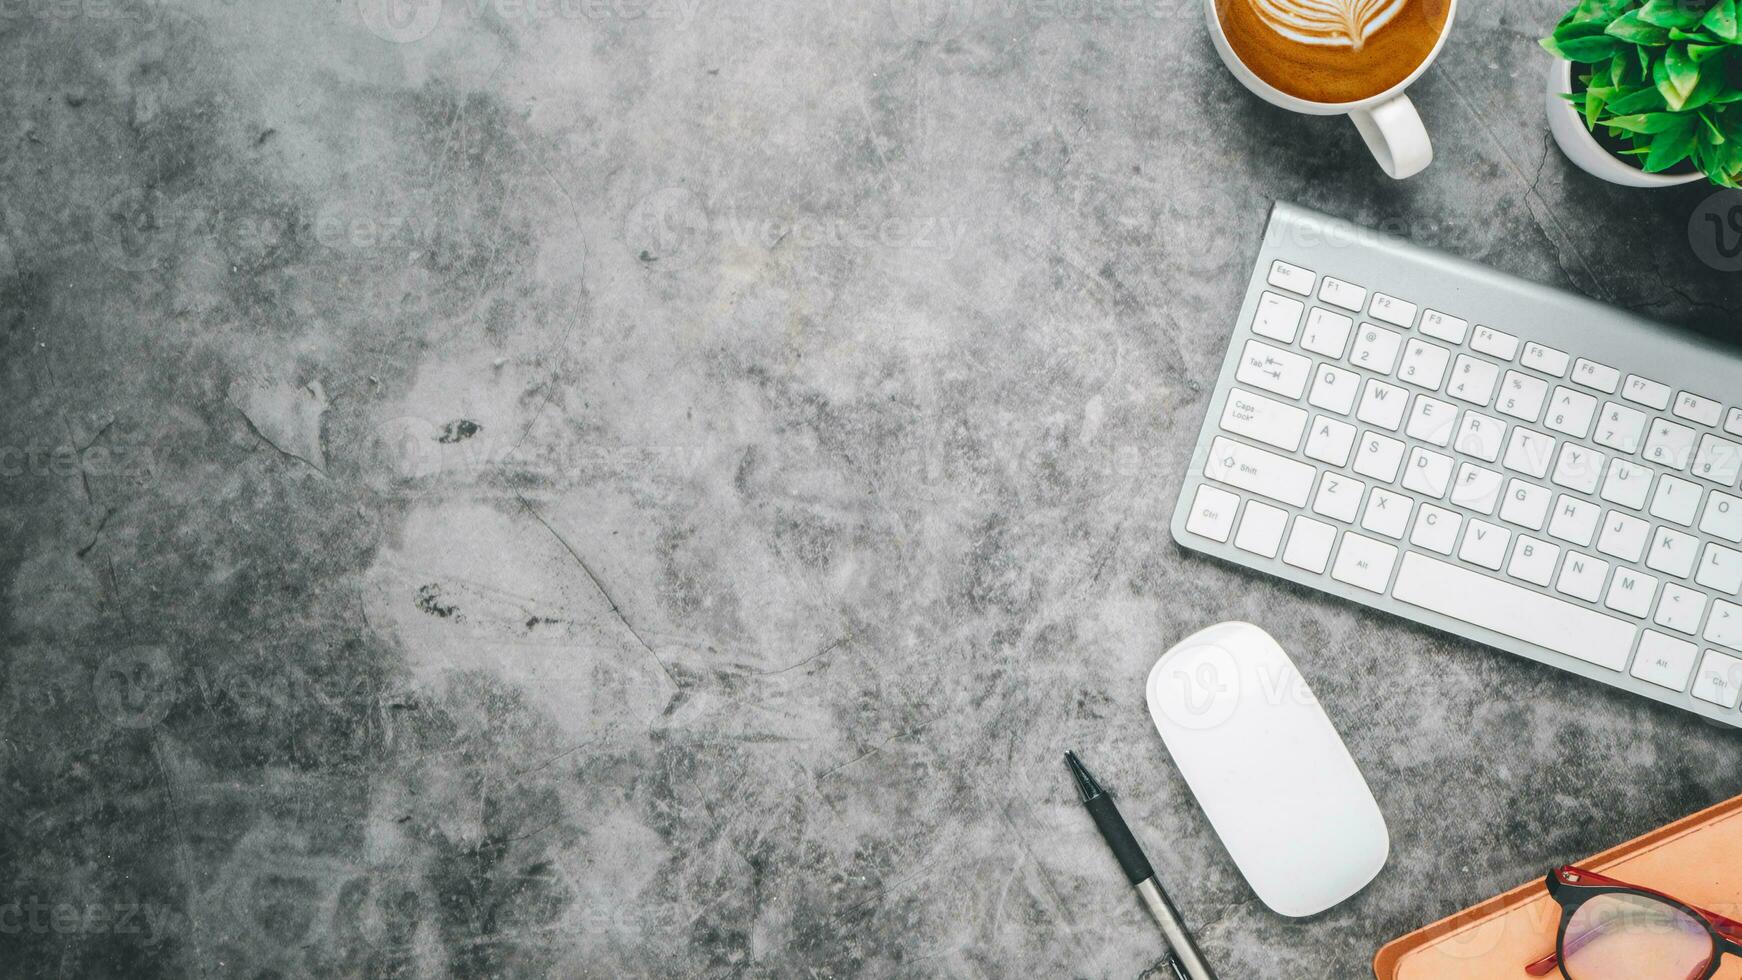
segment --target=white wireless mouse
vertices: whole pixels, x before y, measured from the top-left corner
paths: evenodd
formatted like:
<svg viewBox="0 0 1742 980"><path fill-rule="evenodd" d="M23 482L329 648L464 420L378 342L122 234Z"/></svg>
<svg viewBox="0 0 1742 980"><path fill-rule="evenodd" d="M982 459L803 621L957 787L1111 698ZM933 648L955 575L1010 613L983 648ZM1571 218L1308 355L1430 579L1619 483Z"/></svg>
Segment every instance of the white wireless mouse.
<svg viewBox="0 0 1742 980"><path fill-rule="evenodd" d="M1389 834L1378 805L1351 755L1292 661L1271 636L1252 624L1231 621L1201 630L1177 644L1157 661L1147 680L1147 698L1152 717L1171 755L1216 832L1259 899L1283 916L1302 917L1322 912L1360 891L1382 870L1389 854Z"/></svg>

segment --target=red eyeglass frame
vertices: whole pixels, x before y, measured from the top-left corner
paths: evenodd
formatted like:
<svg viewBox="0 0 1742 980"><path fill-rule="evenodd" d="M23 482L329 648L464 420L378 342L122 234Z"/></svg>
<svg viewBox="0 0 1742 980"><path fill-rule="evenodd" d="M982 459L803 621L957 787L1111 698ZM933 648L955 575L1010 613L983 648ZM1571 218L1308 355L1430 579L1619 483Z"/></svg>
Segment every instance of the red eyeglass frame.
<svg viewBox="0 0 1742 980"><path fill-rule="evenodd" d="M1568 864L1548 873L1545 883L1550 895L1563 909L1554 951L1524 968L1531 976L1544 976L1558 969L1562 976L1573 980L1562 964L1565 954L1566 930L1578 908L1590 899L1606 894L1627 893L1649 897L1683 910L1704 923L1712 939L1714 952L1704 971L1685 978L1685 980L1711 980L1719 968L1726 952L1742 956L1742 922L1690 905L1663 892L1621 881Z"/></svg>

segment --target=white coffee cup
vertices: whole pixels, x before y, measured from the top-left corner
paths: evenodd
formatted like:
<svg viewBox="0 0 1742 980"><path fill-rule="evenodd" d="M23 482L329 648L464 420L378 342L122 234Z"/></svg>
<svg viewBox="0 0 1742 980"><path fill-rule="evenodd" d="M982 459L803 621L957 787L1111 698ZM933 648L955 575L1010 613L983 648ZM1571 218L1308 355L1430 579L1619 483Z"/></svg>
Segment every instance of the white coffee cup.
<svg viewBox="0 0 1742 980"><path fill-rule="evenodd" d="M1408 76L1385 91L1365 99L1340 103L1322 103L1302 99L1278 90L1250 70L1232 49L1216 8L1216 0L1204 0L1214 46L1229 70L1251 91L1272 104L1299 113L1315 115L1348 115L1385 173L1400 180L1419 173L1433 161L1431 141L1417 111L1404 92L1434 61L1450 36L1458 0L1449 0L1445 21L1433 49Z"/></svg>

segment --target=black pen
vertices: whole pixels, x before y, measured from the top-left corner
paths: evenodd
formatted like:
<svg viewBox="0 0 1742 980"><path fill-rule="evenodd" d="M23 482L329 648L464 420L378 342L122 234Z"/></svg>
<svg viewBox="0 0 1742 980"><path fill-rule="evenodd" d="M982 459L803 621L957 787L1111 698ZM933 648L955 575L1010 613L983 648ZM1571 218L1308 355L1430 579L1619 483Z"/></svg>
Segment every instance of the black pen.
<svg viewBox="0 0 1742 980"><path fill-rule="evenodd" d="M1215 975L1188 933L1180 916L1158 884L1151 866L1110 797L1095 780L1073 751L1066 751L1065 760L1075 780L1084 804L1126 875L1159 925L1171 949L1169 966L1181 980L1216 980Z"/></svg>

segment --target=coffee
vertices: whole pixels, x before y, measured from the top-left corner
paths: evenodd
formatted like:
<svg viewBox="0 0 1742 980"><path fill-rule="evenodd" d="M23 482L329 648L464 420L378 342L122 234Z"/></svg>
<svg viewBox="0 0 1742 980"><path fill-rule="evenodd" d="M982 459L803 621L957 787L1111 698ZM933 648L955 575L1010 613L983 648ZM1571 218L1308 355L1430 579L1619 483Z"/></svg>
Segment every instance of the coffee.
<svg viewBox="0 0 1742 980"><path fill-rule="evenodd" d="M1404 81L1433 54L1447 22L1452 0L1215 0L1215 10L1234 55L1254 74L1282 93L1311 102L1333 104L1353 102L1376 96Z"/></svg>

